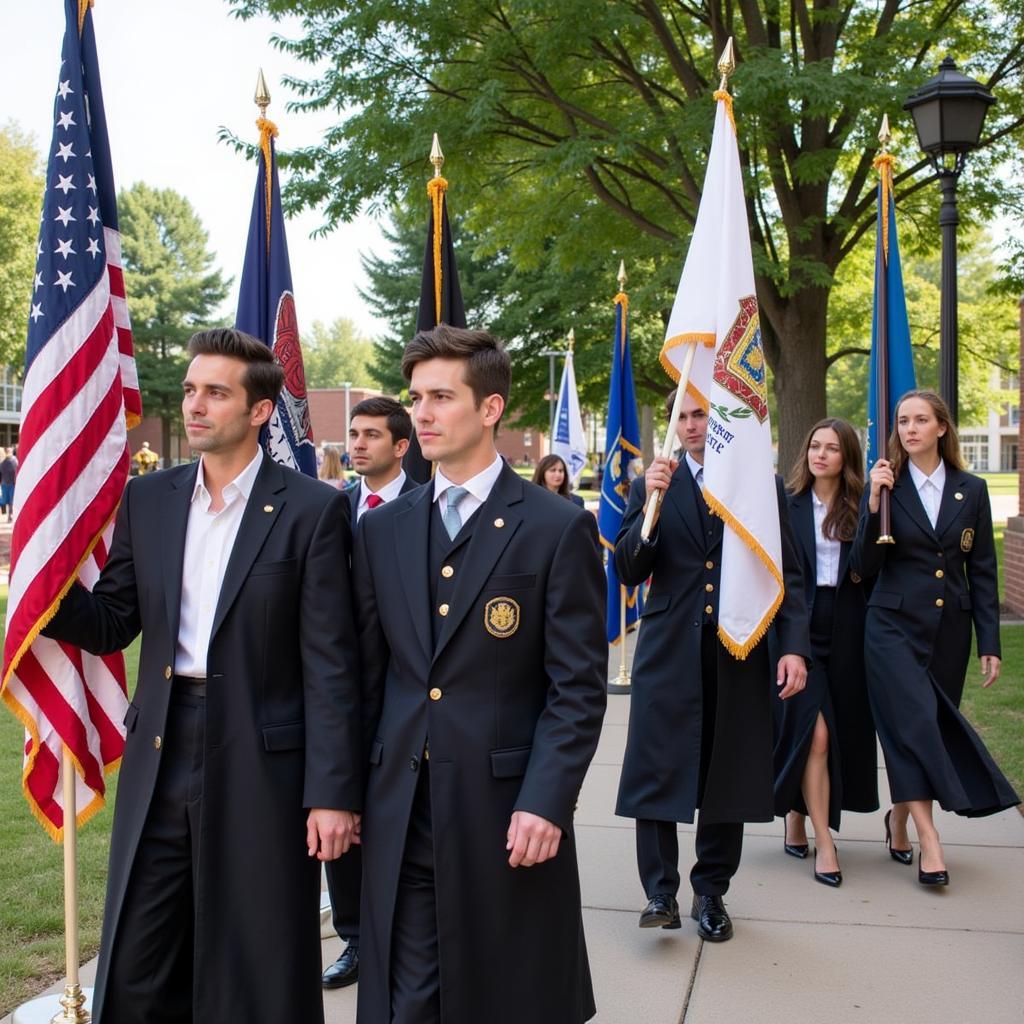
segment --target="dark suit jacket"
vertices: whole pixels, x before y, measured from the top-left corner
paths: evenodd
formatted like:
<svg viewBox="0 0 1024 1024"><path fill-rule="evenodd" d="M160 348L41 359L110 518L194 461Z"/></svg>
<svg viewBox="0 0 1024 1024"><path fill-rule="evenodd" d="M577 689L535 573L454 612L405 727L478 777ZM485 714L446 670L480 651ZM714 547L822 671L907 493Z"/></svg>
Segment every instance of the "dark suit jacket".
<svg viewBox="0 0 1024 1024"><path fill-rule="evenodd" d="M698 805L703 823L772 820L774 813L772 785L772 707L775 665L769 665L767 640L760 643L740 662L716 639L717 697L712 751L701 750L705 737L702 644L705 623L716 624L721 566L721 530L698 504L704 502L683 459L662 502L659 522L648 545L640 541L646 495L644 478L634 480L614 555L620 582L633 587L654 576L644 608L633 670L630 718L616 813L630 818L693 822ZM810 656L807 614L800 565L789 526L781 480L776 483L781 529L785 596L774 621L782 653Z"/></svg>
<svg viewBox="0 0 1024 1024"><path fill-rule="evenodd" d="M195 1003L197 1024L249 1016L264 1020L320 1020L318 900L320 865L305 852L305 820L308 807L360 810L362 797L356 648L349 585L349 536L344 496L327 485L280 466L265 456L240 524L219 597L207 658L206 745L200 865L195 894L197 908ZM108 560L91 595L78 585L69 592L45 632L98 654L120 650L143 632L138 682L126 718L127 738L113 821L107 898L94 1012L102 1013L109 956L140 835L156 785L167 718L179 621L183 555L196 463L132 479L122 500ZM266 962L269 937L273 937L273 968L253 987L250 965ZM254 1006L239 1006L238 998L251 991Z"/></svg>
<svg viewBox="0 0 1024 1024"><path fill-rule="evenodd" d="M356 525L358 504L360 499L362 481L360 477L343 489L348 499L350 514L350 520L353 527ZM407 472L405 479L397 497L416 489L419 485Z"/></svg>
<svg viewBox="0 0 1024 1024"><path fill-rule="evenodd" d="M604 632L605 583L597 549L595 518L554 494L525 482L505 465L486 503L475 513L472 536L452 580L454 588L435 646L428 554L433 485L428 483L364 516L355 535L354 572L367 723L371 744L366 807L362 831L364 862L359 994L360 1020L389 1020L391 928L409 818L428 734L441 990L445 1024L479 1024L519 1018L538 1024L578 1024L594 1013L583 932L573 826L574 804L598 740L605 703L607 648ZM547 864L512 870L507 863L506 834L513 810L529 811L560 825L565 835L557 856ZM488 603L500 600L504 609L518 609L510 630L491 632Z"/></svg>
<svg viewBox="0 0 1024 1024"><path fill-rule="evenodd" d="M869 491L865 491L860 524L850 563L861 576L878 575L870 600L867 625L869 652L872 646L872 632L885 624L900 631L905 658L918 665L927 665L937 682L955 704L959 703L969 659L972 621L977 635L977 654L1000 654L997 566L989 498L984 480L965 471L948 466L936 527L932 528L907 465L896 480L891 499L893 545L879 545L880 517L867 511ZM898 664L887 664L887 672L899 672Z"/></svg>

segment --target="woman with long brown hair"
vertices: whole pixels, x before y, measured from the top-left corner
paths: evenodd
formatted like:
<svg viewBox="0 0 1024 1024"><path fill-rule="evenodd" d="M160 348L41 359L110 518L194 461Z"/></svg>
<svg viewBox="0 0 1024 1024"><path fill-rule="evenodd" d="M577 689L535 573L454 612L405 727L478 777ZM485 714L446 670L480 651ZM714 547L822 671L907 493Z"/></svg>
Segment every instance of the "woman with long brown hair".
<svg viewBox="0 0 1024 1024"><path fill-rule="evenodd" d="M569 474L564 460L558 454L548 454L539 461L533 475L532 482L549 490L571 501L579 506L584 507L583 499L571 492L570 487Z"/></svg>
<svg viewBox="0 0 1024 1024"><path fill-rule="evenodd" d="M322 481L330 484L337 489L344 489L348 482L346 478L338 449L334 445L325 446L323 461L318 473L318 477Z"/></svg>
<svg viewBox="0 0 1024 1024"><path fill-rule="evenodd" d="M806 816L810 815L815 839L814 879L835 888L843 881L831 830L839 831L842 810L871 811L878 808L875 734L864 680L864 623L868 588L861 576L849 570L849 556L856 532L863 480L861 447L854 429L842 419L826 418L815 424L807 435L787 483L790 522L802 556L807 603L810 612L812 663L805 690L786 702L777 702L774 756L776 814L786 816L785 852L801 859L808 857Z"/></svg>
<svg viewBox="0 0 1024 1024"><path fill-rule="evenodd" d="M878 460L870 473L870 488L863 506L851 561L857 572L878 576L869 602L865 630L868 691L885 759L893 807L886 815L886 841L893 859L903 864L913 863L907 817L912 817L920 845L918 881L924 885L947 885L950 877L931 808L936 799L945 810L969 817L993 814L1020 801L959 709L970 654L972 621L977 638L982 687L994 683L1000 672L999 608L996 559L990 503L985 482L964 469L954 424L943 400L932 391L917 390L906 393L897 403L887 460ZM881 488L891 490L891 544L879 544Z"/></svg>

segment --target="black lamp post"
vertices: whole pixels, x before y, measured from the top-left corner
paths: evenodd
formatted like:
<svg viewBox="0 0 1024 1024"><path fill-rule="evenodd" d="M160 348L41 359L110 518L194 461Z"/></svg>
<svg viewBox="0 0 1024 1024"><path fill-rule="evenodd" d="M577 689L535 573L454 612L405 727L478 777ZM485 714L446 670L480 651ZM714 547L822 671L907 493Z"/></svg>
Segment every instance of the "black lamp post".
<svg viewBox="0 0 1024 1024"><path fill-rule="evenodd" d="M956 230L958 222L956 187L968 153L977 147L987 110L996 101L989 89L981 83L959 72L952 58L948 57L941 63L939 73L908 98L903 107L912 113L921 149L927 154L938 179L942 197L939 221L942 237L941 299L940 314L940 392L948 405L955 423L958 419L958 319Z"/></svg>

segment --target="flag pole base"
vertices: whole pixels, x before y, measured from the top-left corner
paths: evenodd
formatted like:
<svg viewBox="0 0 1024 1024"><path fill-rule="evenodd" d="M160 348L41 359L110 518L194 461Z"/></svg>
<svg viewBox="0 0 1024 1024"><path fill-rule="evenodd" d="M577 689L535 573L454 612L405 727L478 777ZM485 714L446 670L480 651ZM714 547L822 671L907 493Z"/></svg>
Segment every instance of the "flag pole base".
<svg viewBox="0 0 1024 1024"><path fill-rule="evenodd" d="M877 539L876 543L880 545L890 545L895 544L895 538L891 535L886 534L881 536Z"/></svg>
<svg viewBox="0 0 1024 1024"><path fill-rule="evenodd" d="M629 672L622 666L616 678L608 683L606 691L610 694L631 694L631 678Z"/></svg>
<svg viewBox="0 0 1024 1024"><path fill-rule="evenodd" d="M85 1004L92 1004L93 992L92 988L83 989L75 985L72 992L70 987L66 987L63 995L54 994L33 999L15 1009L11 1018L12 1024L73 1024L88 1024L92 1019L89 1011L85 1008Z"/></svg>

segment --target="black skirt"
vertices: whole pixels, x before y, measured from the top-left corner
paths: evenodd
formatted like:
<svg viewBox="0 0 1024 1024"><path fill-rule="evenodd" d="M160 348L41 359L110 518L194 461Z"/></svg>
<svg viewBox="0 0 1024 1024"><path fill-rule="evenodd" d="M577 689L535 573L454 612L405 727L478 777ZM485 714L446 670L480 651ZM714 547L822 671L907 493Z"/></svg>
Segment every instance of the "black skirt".
<svg viewBox="0 0 1024 1024"><path fill-rule="evenodd" d="M841 810L868 812L878 809L876 741L865 682L862 676L851 677L848 666L830 666L830 656L834 643L835 630L844 628L844 622L835 620L836 588L818 586L811 611L810 631L813 662L804 691L785 701L776 701L774 757L775 785L775 813L780 816L792 811L808 813L800 790L817 718L821 714L829 734L828 768L830 785L829 827L837 832L841 826Z"/></svg>

